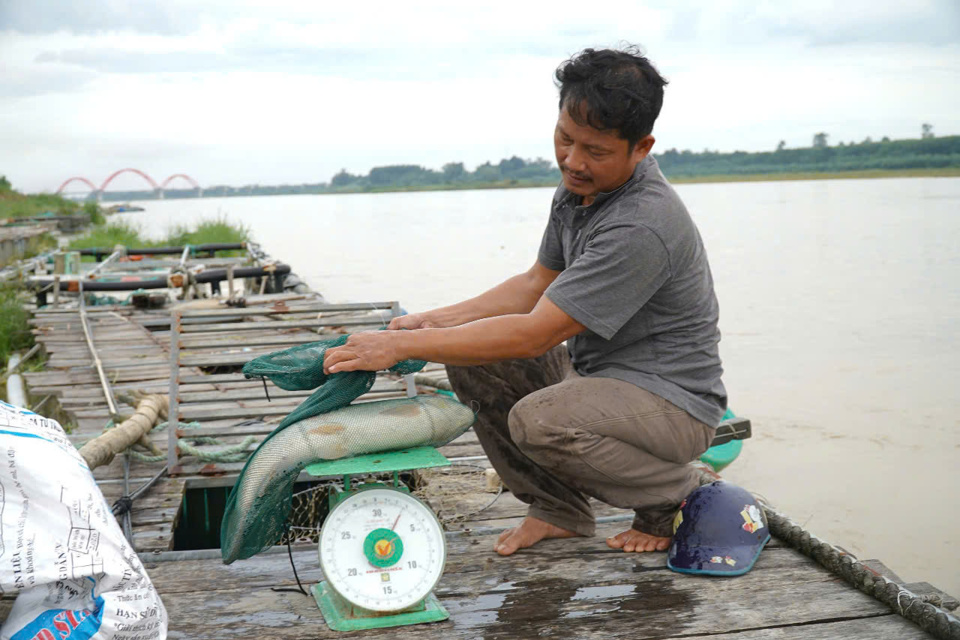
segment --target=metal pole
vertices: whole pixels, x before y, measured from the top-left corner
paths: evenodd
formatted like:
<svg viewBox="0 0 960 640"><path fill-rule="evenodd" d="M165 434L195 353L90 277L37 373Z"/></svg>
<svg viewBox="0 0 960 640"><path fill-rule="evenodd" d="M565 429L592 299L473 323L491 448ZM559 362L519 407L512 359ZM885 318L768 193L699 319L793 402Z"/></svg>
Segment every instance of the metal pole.
<svg viewBox="0 0 960 640"><path fill-rule="evenodd" d="M168 441L167 464L168 474L172 474L178 462L177 439L177 432L179 424L179 379L182 313L181 311L173 311L171 321L170 346L170 369L168 427Z"/></svg>
<svg viewBox="0 0 960 640"><path fill-rule="evenodd" d="M54 278L53 299L53 308L55 309L59 308L60 281L60 276L55 274Z"/></svg>
<svg viewBox="0 0 960 640"><path fill-rule="evenodd" d="M87 345L93 360L104 395L108 405L108 409L111 419L117 420L119 416L111 388L104 371L101 359L95 346L88 322L83 290L83 281L80 279L79 284L80 304L79 309L81 324Z"/></svg>
<svg viewBox="0 0 960 640"><path fill-rule="evenodd" d="M90 271L81 277L89 279L106 266L111 262L123 255L124 251L117 250Z"/></svg>
<svg viewBox="0 0 960 640"><path fill-rule="evenodd" d="M94 362L103 392L108 405L108 410L115 426L119 425L120 419L111 387L108 381L88 323L82 278L79 282L79 309L81 324L87 345ZM131 516L128 509L123 515L122 526L126 540L135 549L133 540ZM123 496L129 495L129 468L130 462L128 453L124 451L123 460Z"/></svg>

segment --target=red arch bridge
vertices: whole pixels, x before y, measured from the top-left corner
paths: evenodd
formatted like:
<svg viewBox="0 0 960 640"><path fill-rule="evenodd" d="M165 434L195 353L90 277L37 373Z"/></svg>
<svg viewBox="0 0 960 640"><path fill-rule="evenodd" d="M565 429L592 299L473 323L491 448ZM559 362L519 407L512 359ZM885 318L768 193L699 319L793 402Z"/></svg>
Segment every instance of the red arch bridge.
<svg viewBox="0 0 960 640"><path fill-rule="evenodd" d="M199 183L191 177L182 173L169 176L159 184L144 172L134 168L124 168L113 173L98 187L85 177L78 176L72 177L61 184L56 193L59 194L63 193L67 186L74 182L80 182L89 187L92 193L96 195L97 200L100 201L105 190L115 178L124 173L133 173L142 177L150 186L159 199L163 199L164 191L172 181L179 179L188 183L198 192L198 197L202 196L203 190Z"/></svg>

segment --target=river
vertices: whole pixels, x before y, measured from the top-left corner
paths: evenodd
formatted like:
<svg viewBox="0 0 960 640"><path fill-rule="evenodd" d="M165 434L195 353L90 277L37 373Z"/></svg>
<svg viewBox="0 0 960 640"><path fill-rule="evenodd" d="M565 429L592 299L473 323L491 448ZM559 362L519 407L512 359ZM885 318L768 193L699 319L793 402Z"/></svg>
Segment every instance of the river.
<svg viewBox="0 0 960 640"><path fill-rule="evenodd" d="M754 435L724 477L762 495L815 534L863 558L879 558L908 582L924 580L960 597L960 464L960 250L960 178L905 178L900 179L691 184L677 187L699 227L709 254L721 310L721 352L732 409L752 420ZM480 292L533 264L553 189L469 191L142 201L145 212L120 215L156 237L171 226L220 216L249 227L254 239L332 301L398 301L410 312L452 303Z"/></svg>

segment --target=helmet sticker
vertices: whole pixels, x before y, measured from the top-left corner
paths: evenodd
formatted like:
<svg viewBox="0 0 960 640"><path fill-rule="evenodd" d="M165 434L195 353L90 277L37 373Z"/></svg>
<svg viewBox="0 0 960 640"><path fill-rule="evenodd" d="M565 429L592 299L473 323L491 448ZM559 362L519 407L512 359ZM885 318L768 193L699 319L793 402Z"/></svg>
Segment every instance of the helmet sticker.
<svg viewBox="0 0 960 640"><path fill-rule="evenodd" d="M675 535L679 527L683 521L683 515L682 510L677 512L673 522L673 531Z"/></svg>
<svg viewBox="0 0 960 640"><path fill-rule="evenodd" d="M709 562L712 564L726 564L730 566L735 566L737 563L736 559L735 559L730 556L712 556Z"/></svg>
<svg viewBox="0 0 960 640"><path fill-rule="evenodd" d="M743 518L745 522L742 526L744 530L750 533L754 533L764 527L761 513L759 509L756 505L746 505L740 514Z"/></svg>

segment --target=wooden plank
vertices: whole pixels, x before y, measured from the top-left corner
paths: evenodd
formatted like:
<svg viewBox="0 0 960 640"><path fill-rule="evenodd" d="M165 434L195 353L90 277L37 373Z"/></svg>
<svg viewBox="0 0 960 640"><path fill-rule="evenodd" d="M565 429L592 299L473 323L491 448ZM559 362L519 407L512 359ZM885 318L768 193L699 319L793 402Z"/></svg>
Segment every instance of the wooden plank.
<svg viewBox="0 0 960 640"><path fill-rule="evenodd" d="M444 623L353 634L365 638L425 638L628 637L640 639L710 636L736 638L877 637L926 638L922 631L891 615L886 607L839 581L810 561L789 549L765 550L752 573L740 578L714 578L676 574L664 568L664 554L626 554L608 549L601 538L547 541L507 559L492 553L493 536L450 538L447 570L436 592L452 618ZM261 637L265 634L272 638L340 637L327 628L312 599L299 594L271 592L270 586L291 586L294 582L285 555L270 554L224 566L215 560L147 564L147 569L170 614L172 631L191 638ZM309 584L321 578L314 549L293 554L302 579Z"/></svg>
<svg viewBox="0 0 960 640"><path fill-rule="evenodd" d="M371 326L385 326L391 318L382 319L375 317L331 319L322 318L306 321L275 321L276 329L310 329L322 327L329 327L350 326L354 327ZM262 330L264 325L248 322L238 322L229 324L224 323L210 324L189 324L182 326L183 334L192 334L219 331L247 331Z"/></svg>
<svg viewBox="0 0 960 640"><path fill-rule="evenodd" d="M286 347L314 342L334 337L340 334L332 332L318 333L313 332L293 334L285 334L275 332L261 336L240 336L233 334L209 338L205 335L201 336L185 336L181 342L183 348L190 349L205 347L216 347L239 346L259 347L268 345L277 347L282 346Z"/></svg>
<svg viewBox="0 0 960 640"><path fill-rule="evenodd" d="M358 312L367 312L380 309L387 311L391 310L397 303L389 300L389 302L372 302L350 303L326 304L317 305L317 311L324 312L345 312L349 311ZM256 311L251 309L244 310L238 309L186 309L182 311L185 318L210 317L215 317L243 311ZM259 300L251 296L247 298L248 305ZM251 315L262 315L260 314L251 313ZM264 300L265 303L271 300Z"/></svg>

